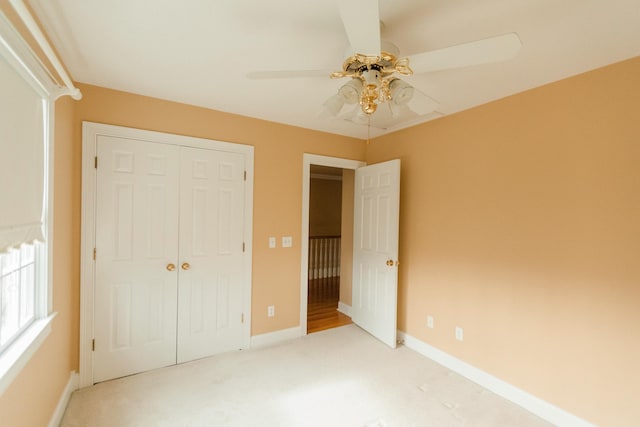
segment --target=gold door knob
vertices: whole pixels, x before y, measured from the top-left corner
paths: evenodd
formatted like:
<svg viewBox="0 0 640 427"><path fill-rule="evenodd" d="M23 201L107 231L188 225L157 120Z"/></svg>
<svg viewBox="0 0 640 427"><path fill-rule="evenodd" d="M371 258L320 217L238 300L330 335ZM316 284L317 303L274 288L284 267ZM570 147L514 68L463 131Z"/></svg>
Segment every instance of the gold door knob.
<svg viewBox="0 0 640 427"><path fill-rule="evenodd" d="M174 264L171 263L167 265L166 268L169 271L174 271L176 267Z"/></svg>
<svg viewBox="0 0 640 427"><path fill-rule="evenodd" d="M388 266L392 266L394 265L394 261L391 259L390 259L386 261L386 265Z"/></svg>
<svg viewBox="0 0 640 427"><path fill-rule="evenodd" d="M184 270L189 270L190 268L190 264L186 262L182 264L181 267Z"/></svg>

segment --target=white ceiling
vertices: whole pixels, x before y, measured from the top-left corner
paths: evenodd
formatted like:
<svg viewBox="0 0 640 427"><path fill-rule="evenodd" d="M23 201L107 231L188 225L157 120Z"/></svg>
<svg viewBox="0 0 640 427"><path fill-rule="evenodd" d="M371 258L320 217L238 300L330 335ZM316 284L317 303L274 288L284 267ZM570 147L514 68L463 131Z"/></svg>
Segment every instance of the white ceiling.
<svg viewBox="0 0 640 427"><path fill-rule="evenodd" d="M339 70L348 48L348 41L335 0L29 0L32 6L75 81L190 104L261 119L360 138L367 138L367 127L322 115L321 104L346 81L326 78L305 78L282 80L252 80L245 77L248 72L268 70ZM522 42L522 48L516 58L506 62L416 75L403 79L439 103L438 114L414 118L389 129L371 128L371 137L481 104L618 61L640 55L640 0L379 0L380 18L384 26L382 37L397 45L404 56L516 31Z"/></svg>

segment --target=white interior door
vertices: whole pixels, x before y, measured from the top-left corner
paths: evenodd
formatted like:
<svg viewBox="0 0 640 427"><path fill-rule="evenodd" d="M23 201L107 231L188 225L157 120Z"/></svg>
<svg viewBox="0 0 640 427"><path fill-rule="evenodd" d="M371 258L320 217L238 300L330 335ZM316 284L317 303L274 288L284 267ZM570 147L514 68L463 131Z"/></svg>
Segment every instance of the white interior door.
<svg viewBox="0 0 640 427"><path fill-rule="evenodd" d="M178 232L179 148L174 146L99 135L97 139L97 153L100 163L97 172L96 234L95 324L94 383L175 363L178 270L169 271L166 266L177 263Z"/></svg>
<svg viewBox="0 0 640 427"><path fill-rule="evenodd" d="M178 313L178 346L177 359L178 363L218 353L242 348L243 328L242 304L243 300L243 273L244 161L243 154L188 148L183 148L181 155L180 240L180 259Z"/></svg>
<svg viewBox="0 0 640 427"><path fill-rule="evenodd" d="M400 159L368 166L357 169L355 173L354 210L354 232L352 321L392 348L396 347L398 246L399 220Z"/></svg>

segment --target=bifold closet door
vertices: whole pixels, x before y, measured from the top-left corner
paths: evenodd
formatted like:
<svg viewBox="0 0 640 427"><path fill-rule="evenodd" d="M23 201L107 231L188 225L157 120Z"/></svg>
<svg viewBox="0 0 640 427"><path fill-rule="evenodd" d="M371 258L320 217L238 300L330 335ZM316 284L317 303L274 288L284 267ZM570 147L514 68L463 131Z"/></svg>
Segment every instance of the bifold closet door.
<svg viewBox="0 0 640 427"><path fill-rule="evenodd" d="M181 150L180 208L180 261L178 301L178 336L177 359L179 363L242 347L242 316L244 185L244 158L242 154L190 148Z"/></svg>
<svg viewBox="0 0 640 427"><path fill-rule="evenodd" d="M101 136L97 140L96 265L94 324L95 347L94 356L94 383L110 379L242 348L243 333L244 183L244 158L242 154L111 137Z"/></svg>
<svg viewBox="0 0 640 427"><path fill-rule="evenodd" d="M178 255L179 147L121 138L99 136L97 142L97 156L99 160L97 171L96 234L96 263L94 323L95 348L94 355L94 383L173 364L176 362L176 333L178 270L175 265Z"/></svg>

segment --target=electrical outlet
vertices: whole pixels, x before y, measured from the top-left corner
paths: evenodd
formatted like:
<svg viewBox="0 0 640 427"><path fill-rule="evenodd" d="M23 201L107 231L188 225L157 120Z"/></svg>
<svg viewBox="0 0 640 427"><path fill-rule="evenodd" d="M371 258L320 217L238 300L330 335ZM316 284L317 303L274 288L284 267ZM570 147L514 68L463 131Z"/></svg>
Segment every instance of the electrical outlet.
<svg viewBox="0 0 640 427"><path fill-rule="evenodd" d="M269 243L269 248L276 248L276 238L274 237L269 237L268 241Z"/></svg>
<svg viewBox="0 0 640 427"><path fill-rule="evenodd" d="M283 248L292 247L292 237L290 236L285 236L283 237L282 238L282 246Z"/></svg>
<svg viewBox="0 0 640 427"><path fill-rule="evenodd" d="M434 327L434 318L431 316L427 316L427 326L428 328L433 329Z"/></svg>
<svg viewBox="0 0 640 427"><path fill-rule="evenodd" d="M460 327L456 327L455 330L455 334L456 340L461 341L463 341L464 337L464 333L463 328Z"/></svg>
<svg viewBox="0 0 640 427"><path fill-rule="evenodd" d="M268 317L274 317L275 315L275 306L271 305L272 306L268 306Z"/></svg>

